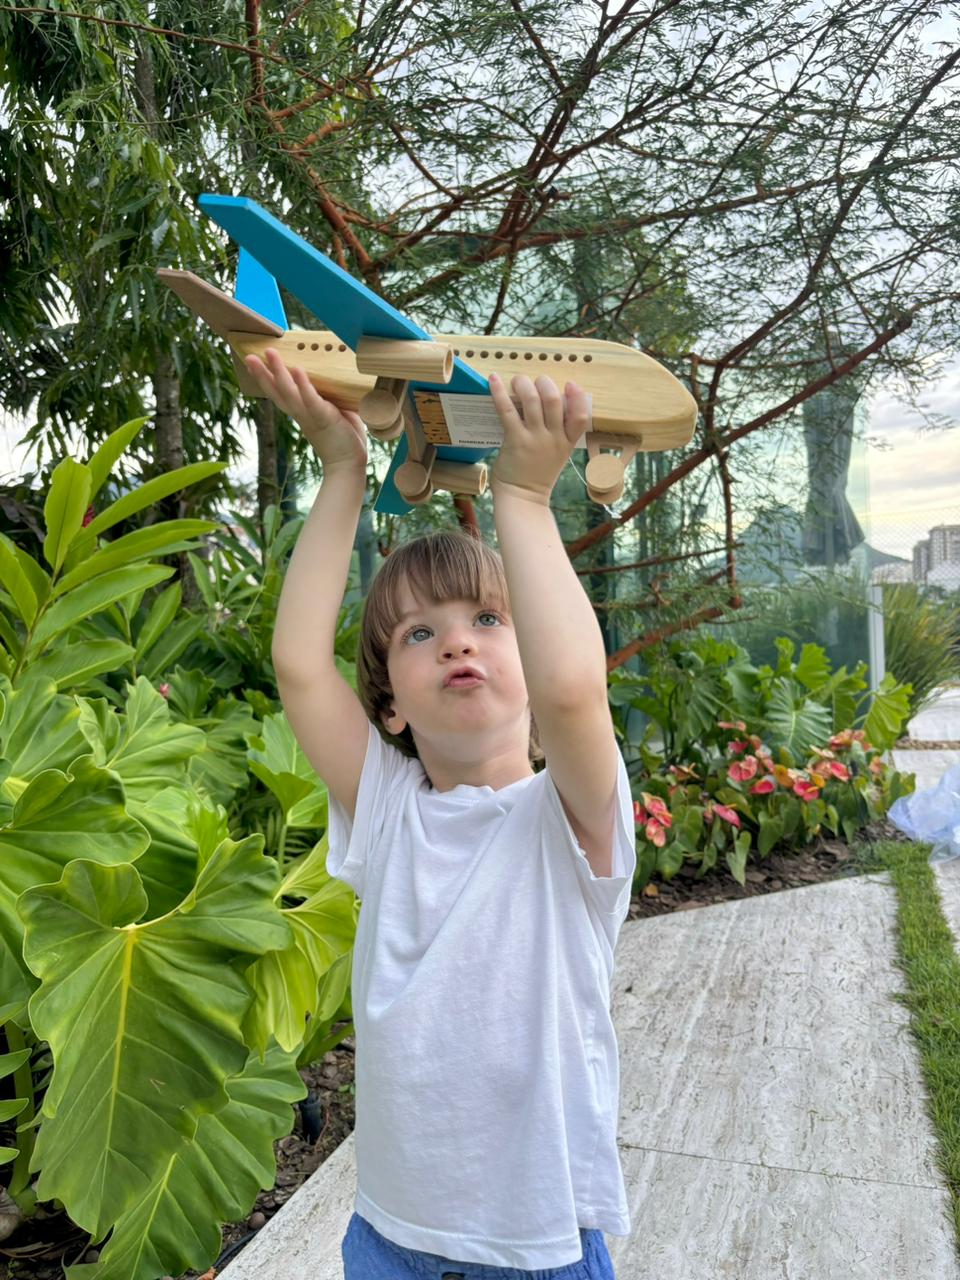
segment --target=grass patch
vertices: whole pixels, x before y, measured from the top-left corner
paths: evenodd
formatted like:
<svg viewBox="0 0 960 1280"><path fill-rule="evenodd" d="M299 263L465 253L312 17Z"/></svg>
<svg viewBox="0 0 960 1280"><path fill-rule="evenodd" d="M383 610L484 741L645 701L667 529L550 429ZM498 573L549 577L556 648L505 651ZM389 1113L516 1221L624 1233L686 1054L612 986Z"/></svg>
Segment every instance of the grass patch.
<svg viewBox="0 0 960 1280"><path fill-rule="evenodd" d="M919 1049L926 1090L925 1106L938 1140L937 1163L949 1188L960 1255L960 962L957 945L943 912L928 845L890 841L856 849L856 869L866 872L888 871L898 895L897 962L905 977L906 993L893 996L911 1012L910 1026Z"/></svg>

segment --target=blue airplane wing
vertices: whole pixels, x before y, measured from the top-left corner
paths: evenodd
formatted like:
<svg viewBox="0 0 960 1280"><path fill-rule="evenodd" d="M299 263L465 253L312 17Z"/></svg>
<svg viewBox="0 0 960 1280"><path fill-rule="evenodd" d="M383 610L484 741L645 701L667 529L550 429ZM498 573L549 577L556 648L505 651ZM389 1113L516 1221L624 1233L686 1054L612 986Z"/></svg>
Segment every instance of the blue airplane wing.
<svg viewBox="0 0 960 1280"><path fill-rule="evenodd" d="M353 351L362 337L431 340L428 333L280 222L277 218L248 198L206 194L199 197L200 207L261 265L265 277L278 281L299 299ZM456 357L451 381L446 384L411 382L411 388L461 394L489 394L487 380ZM393 454L389 470L373 508L386 514L403 515L413 509L400 495L392 480L396 469L408 457L406 439L402 436ZM438 445L436 457L467 463L479 461L492 451L488 448L472 448ZM241 299L272 320L276 317L261 304Z"/></svg>

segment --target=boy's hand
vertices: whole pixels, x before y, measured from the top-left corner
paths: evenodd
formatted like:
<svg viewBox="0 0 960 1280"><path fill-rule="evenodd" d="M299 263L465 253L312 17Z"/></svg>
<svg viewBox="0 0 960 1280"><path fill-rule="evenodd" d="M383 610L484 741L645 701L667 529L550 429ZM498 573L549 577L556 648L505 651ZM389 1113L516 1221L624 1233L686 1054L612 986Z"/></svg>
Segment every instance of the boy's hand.
<svg viewBox="0 0 960 1280"><path fill-rule="evenodd" d="M347 466L356 467L365 472L367 457L367 430L356 412L343 411L316 391L304 370L299 367L287 368L276 349L267 348L265 362L254 355L245 357L245 366L265 394L284 412L296 421L319 457L325 472L332 468Z"/></svg>
<svg viewBox="0 0 960 1280"><path fill-rule="evenodd" d="M490 390L504 429L504 442L491 470L491 488L495 492L498 486L505 485L520 491L521 495L547 504L556 480L569 459L576 441L589 429L591 419L589 398L584 390L571 381L566 384L566 392L563 396L550 377L542 375L534 382L525 375L514 376L511 386L513 393L522 403L523 417L517 411L498 375L491 374L489 380Z"/></svg>

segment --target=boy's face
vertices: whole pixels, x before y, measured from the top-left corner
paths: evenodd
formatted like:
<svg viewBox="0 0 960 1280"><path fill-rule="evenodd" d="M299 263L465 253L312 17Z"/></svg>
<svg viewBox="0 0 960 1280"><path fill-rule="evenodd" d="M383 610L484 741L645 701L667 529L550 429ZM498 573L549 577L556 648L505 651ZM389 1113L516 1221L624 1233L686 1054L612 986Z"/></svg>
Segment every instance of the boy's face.
<svg viewBox="0 0 960 1280"><path fill-rule="evenodd" d="M515 632L509 615L494 607L470 599L438 603L419 601L404 583L401 595L401 617L391 637L387 665L393 691L392 714L382 716L389 732L399 735L409 723L422 760L437 752L452 763L470 763L520 749L526 760L529 737L529 701ZM465 665L474 668L483 679L465 686L446 683L452 673Z"/></svg>

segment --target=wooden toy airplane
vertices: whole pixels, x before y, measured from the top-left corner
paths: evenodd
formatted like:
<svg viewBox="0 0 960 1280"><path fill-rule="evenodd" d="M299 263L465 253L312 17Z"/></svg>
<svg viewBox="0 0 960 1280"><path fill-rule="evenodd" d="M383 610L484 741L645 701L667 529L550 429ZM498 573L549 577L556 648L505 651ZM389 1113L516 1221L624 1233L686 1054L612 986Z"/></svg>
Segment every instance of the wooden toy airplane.
<svg viewBox="0 0 960 1280"><path fill-rule="evenodd" d="M638 350L616 343L575 338L429 335L250 199L203 194L198 203L241 246L234 299L187 271L159 270L158 275L231 346L242 391L262 395L241 360L273 346L289 366L302 365L319 393L342 408L356 411L374 436L387 441L402 436L374 507L379 511L402 516L440 489L471 495L484 493L488 470L482 459L502 443L503 431L489 392L487 374L497 371L508 386L513 373L550 374L560 386L572 379L592 395L592 427L579 441L589 455L585 476L590 498L607 505L622 495L625 466L638 450L657 451L679 447L690 441L698 413L692 396L667 369ZM279 294L278 280L330 328L316 331L288 329Z"/></svg>

